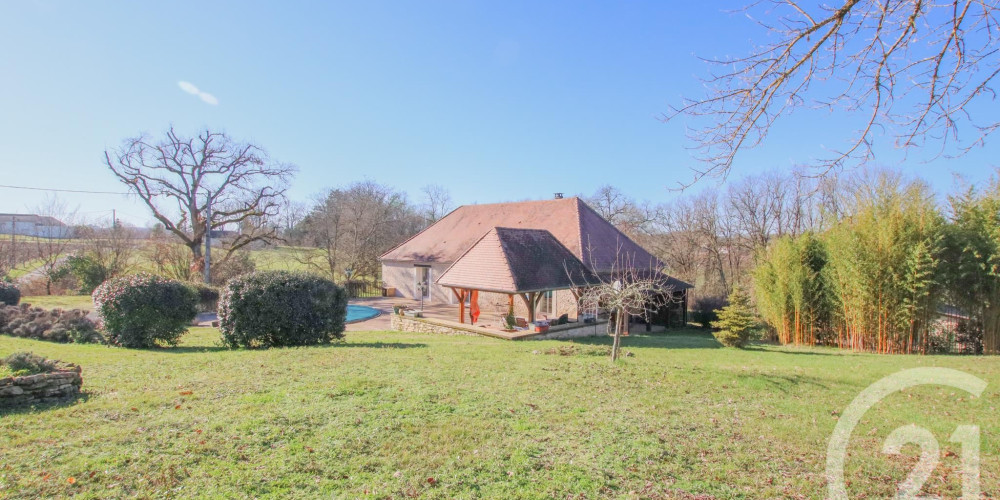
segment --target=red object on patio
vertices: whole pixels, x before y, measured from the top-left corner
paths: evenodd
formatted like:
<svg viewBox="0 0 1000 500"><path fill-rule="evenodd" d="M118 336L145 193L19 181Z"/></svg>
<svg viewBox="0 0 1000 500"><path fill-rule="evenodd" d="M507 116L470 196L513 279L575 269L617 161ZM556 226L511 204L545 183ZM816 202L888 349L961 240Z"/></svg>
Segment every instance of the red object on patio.
<svg viewBox="0 0 1000 500"><path fill-rule="evenodd" d="M480 308L478 304L478 290L472 290L470 300L470 311L471 323L474 324L476 323L480 314Z"/></svg>

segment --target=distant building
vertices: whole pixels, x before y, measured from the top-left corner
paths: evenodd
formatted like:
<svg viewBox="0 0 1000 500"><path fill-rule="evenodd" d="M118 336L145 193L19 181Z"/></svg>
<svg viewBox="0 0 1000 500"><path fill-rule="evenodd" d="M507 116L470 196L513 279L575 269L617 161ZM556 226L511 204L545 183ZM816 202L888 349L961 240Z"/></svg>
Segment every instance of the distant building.
<svg viewBox="0 0 1000 500"><path fill-rule="evenodd" d="M54 217L29 214L20 214L0 213L0 234L10 234L48 238L67 238L72 237L73 229Z"/></svg>

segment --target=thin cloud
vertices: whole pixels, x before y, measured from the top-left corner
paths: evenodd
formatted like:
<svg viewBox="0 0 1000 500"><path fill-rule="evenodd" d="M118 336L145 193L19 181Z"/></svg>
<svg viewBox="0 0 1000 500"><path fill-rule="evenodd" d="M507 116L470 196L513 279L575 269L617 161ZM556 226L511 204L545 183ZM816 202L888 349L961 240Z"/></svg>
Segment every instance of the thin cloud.
<svg viewBox="0 0 1000 500"><path fill-rule="evenodd" d="M178 87L183 91L190 94L198 96L203 102L214 106L219 104L218 100L214 95L201 91L198 87L191 83L186 81L178 81Z"/></svg>

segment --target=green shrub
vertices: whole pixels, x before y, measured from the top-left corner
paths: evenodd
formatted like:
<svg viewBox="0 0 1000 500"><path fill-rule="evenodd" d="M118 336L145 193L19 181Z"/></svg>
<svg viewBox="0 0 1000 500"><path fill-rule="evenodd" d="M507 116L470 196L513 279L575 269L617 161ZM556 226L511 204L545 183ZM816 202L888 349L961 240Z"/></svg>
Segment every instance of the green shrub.
<svg viewBox="0 0 1000 500"><path fill-rule="evenodd" d="M714 333L715 338L725 346L743 348L756 335L760 327L749 301L749 296L738 286L733 289L728 299L729 304L719 311L719 320L711 324L719 330Z"/></svg>
<svg viewBox="0 0 1000 500"><path fill-rule="evenodd" d="M14 352L2 360L2 364L6 367L12 376L20 376L31 375L54 372L58 369L57 362L42 357L29 352Z"/></svg>
<svg viewBox="0 0 1000 500"><path fill-rule="evenodd" d="M691 308L691 317L693 322L699 324L704 328L709 328L713 322L719 319L718 311L727 305L726 297L716 296L697 297L692 303Z"/></svg>
<svg viewBox="0 0 1000 500"><path fill-rule="evenodd" d="M344 325L346 317L347 295L344 289L325 279L312 275L279 271L272 271L247 274L230 280L223 289L219 304L220 326L224 343L230 347L258 348L325 344L343 337Z"/></svg>
<svg viewBox="0 0 1000 500"><path fill-rule="evenodd" d="M148 274L139 274L114 278L101 284L93 293L94 302L110 344L133 348L147 348L162 345L175 345L197 314L196 306L198 299L196 292L184 283Z"/></svg>
<svg viewBox="0 0 1000 500"><path fill-rule="evenodd" d="M72 276L75 277L79 287L79 292L85 294L90 294L102 283L110 278L111 272L97 260L92 257L83 255L85 256L71 256L66 260L65 267Z"/></svg>
<svg viewBox="0 0 1000 500"><path fill-rule="evenodd" d="M19 288L16 284L0 280L0 305L7 305L12 306L16 305L20 302L21 292Z"/></svg>
<svg viewBox="0 0 1000 500"><path fill-rule="evenodd" d="M30 304L21 304L17 306L0 306L0 333L17 337L65 343L99 343L104 340L97 330L95 325L87 316L87 312L79 309L69 310L55 309L49 310L30 306Z"/></svg>
<svg viewBox="0 0 1000 500"><path fill-rule="evenodd" d="M216 312L220 295L219 288L203 283L195 282L191 282L187 284L197 294L198 300L198 308L199 312Z"/></svg>

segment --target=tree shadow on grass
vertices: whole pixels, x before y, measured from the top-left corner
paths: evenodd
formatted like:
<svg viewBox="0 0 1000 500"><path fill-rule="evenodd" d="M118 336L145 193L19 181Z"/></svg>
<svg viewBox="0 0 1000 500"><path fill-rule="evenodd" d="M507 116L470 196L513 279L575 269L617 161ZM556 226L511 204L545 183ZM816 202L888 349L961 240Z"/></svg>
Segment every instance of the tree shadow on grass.
<svg viewBox="0 0 1000 500"><path fill-rule="evenodd" d="M77 404L86 402L90 397L90 392L83 391L75 396L52 402L25 404L9 407L0 407L0 417L36 413L52 410Z"/></svg>
<svg viewBox="0 0 1000 500"><path fill-rule="evenodd" d="M151 349L146 350L152 352L170 354L180 354L203 353L227 351L244 351L261 352L270 350L291 349L328 348L369 348L392 349L426 348L428 344L420 343L384 342L365 342L359 343L337 342L332 343L307 346L294 346L250 349L246 348L235 348L231 349L224 346L178 346L169 348Z"/></svg>
<svg viewBox="0 0 1000 500"><path fill-rule="evenodd" d="M229 351L230 349L224 346L172 346L174 347L169 347L146 349L140 349L148 352L170 354L208 353L212 352Z"/></svg>
<svg viewBox="0 0 1000 500"><path fill-rule="evenodd" d="M733 375L738 379L745 380L759 380L767 383L770 388L787 394L792 387L806 385L826 390L828 386L822 383L819 378L808 376L802 376L780 375L761 373L748 374L746 373L737 373Z"/></svg>
<svg viewBox="0 0 1000 500"><path fill-rule="evenodd" d="M802 350L774 349L768 349L763 346L768 345L775 347L781 347L777 345L767 344L759 344L757 345L751 345L744 347L743 351L791 355L812 356L841 356L845 353L812 351Z"/></svg>
<svg viewBox="0 0 1000 500"><path fill-rule="evenodd" d="M395 349L425 348L429 345L422 343L387 342L374 342L352 343L344 343L336 343L323 347L336 347L353 348L357 347L364 348Z"/></svg>
<svg viewBox="0 0 1000 500"><path fill-rule="evenodd" d="M622 348L652 348L675 349L717 349L724 347L709 333L693 332L689 330L675 332L649 333L636 333L622 337ZM611 345L613 341L612 336L602 336L571 339L573 342L594 345Z"/></svg>

